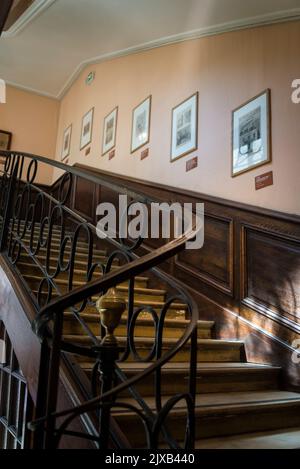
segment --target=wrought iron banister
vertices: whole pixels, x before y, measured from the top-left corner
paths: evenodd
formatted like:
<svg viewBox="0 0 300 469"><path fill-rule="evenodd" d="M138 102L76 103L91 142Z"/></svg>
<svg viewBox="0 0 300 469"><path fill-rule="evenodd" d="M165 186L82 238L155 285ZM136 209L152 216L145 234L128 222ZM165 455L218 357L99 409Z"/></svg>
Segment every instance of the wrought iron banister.
<svg viewBox="0 0 300 469"><path fill-rule="evenodd" d="M21 278L34 302L37 314L33 325L42 342L41 368L36 421L32 426L35 430L35 448L57 447L63 434L95 441L100 449L107 448L113 429L109 422L117 408L123 410L141 420L145 428L146 446L153 448L158 447L160 438L172 448L179 448L179 443L164 422L181 400L185 402L187 419L184 441L184 448L192 448L195 440L195 416L194 412L196 387L197 335L198 310L194 301L184 290L179 282L159 269L162 263L185 249L186 243L195 237L195 226L190 227L182 236L141 257L134 251L142 244L142 239L128 247L122 239L99 241L96 236L96 227L89 222L67 205L72 189L73 177L79 177L145 204L163 202L125 188L125 184L113 184L105 179L49 159L18 152L0 152L6 159L0 187L0 214L2 218L1 233L2 237L1 250ZM126 302L125 347L103 344L104 330L99 324L100 340L85 319L86 311L96 311L94 296L103 294L113 287L125 290ZM94 361L90 397L83 405L57 413L60 360L63 354L71 353ZM187 391L174 396L163 396L161 380L163 366L175 357L189 344L189 362ZM146 273L170 293L169 297L158 305L152 306L136 299L136 285L138 276ZM155 336L151 350L146 357L140 356L136 349L135 338L136 325L144 313L149 320L153 320ZM35 183L39 163L64 171L59 184L57 199L53 194L46 192ZM186 319L181 337L166 345L164 341L164 330L167 317L173 307L181 309ZM76 418L93 411L99 420L99 432L97 436L79 433L68 427ZM155 405L153 409L135 387L150 375L154 376L154 388ZM86 345L77 344L78 337L66 341L64 330L68 321L79 326ZM121 367L130 358L145 364L145 369L128 378ZM126 390L134 401L122 402L122 393ZM105 243L105 260L100 248ZM84 280L77 281L76 277L84 274ZM99 390L99 371L102 385ZM116 261L126 263L118 266Z"/></svg>

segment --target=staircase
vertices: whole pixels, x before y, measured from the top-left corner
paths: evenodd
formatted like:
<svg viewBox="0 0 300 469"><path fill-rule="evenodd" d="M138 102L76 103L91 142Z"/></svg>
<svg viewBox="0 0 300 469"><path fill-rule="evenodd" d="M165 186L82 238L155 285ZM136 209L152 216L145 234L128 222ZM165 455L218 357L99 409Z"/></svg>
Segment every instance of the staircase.
<svg viewBox="0 0 300 469"><path fill-rule="evenodd" d="M218 340L215 335L215 322L199 320L198 325L196 423L196 448L207 449L300 448L300 394L280 390L280 367L248 363L244 343L236 340ZM153 320L148 308L158 311L166 300L166 292L162 287L153 288L153 281L146 276L138 276L135 280L134 308L145 307L145 311L139 316L135 329L135 348L140 357L146 360L155 339ZM189 343L171 360L162 367L162 388L163 402L173 395L184 392L189 372ZM179 302L174 302L166 319L163 337L163 349L167 350L178 340L187 324L186 305ZM142 424L135 413L127 409L114 409L112 414L119 427L124 434L130 433L130 442L134 448L141 448L146 446L145 434ZM65 342L83 347L92 346L91 339L70 311L66 311L63 332ZM16 264L32 293L36 296L42 277L40 270L24 253ZM184 440L184 424L186 420L186 405L179 401L166 421L166 428L178 442ZM86 283L86 267L88 248L83 238L78 244L75 260L73 287L80 287ZM155 382L152 374L136 385L135 389L143 399L150 411L155 409ZM119 375L129 379L146 368L150 363L140 361L131 354L126 361L120 361L118 365ZM81 316L91 332L100 338L100 326L99 315L94 306L87 306ZM81 368L90 380L92 376L94 361L78 355L72 358ZM60 247L60 235L57 229L52 234L52 256L49 264L55 267ZM127 338L126 319L127 312L125 312L116 331L119 345L125 345ZM68 291L68 273L60 273L54 281L63 294ZM121 394L122 402L143 409L128 389ZM108 253L94 246L94 259L105 264ZM120 294L128 301L128 281L117 286ZM40 250L37 257L43 266L46 261L46 248ZM118 269L119 260L114 260L112 270ZM22 241L29 246L30 238L27 234ZM165 444L161 435L161 448ZM66 247L66 255L70 252Z"/></svg>

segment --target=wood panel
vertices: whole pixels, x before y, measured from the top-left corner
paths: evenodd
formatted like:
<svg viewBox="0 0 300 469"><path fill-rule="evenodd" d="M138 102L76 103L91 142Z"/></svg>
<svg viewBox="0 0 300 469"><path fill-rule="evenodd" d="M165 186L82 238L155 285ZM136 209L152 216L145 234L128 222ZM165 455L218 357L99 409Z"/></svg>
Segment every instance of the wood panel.
<svg viewBox="0 0 300 469"><path fill-rule="evenodd" d="M233 295L233 220L214 216L206 213L205 218L205 234L204 245L201 250L187 250L179 254L175 262L177 268L185 270L189 275L195 276L200 280L210 285L223 292Z"/></svg>
<svg viewBox="0 0 300 469"><path fill-rule="evenodd" d="M294 239L290 239L286 236L280 236L271 232L266 232L250 227L244 226L242 229L242 241L243 249L242 258L244 261L242 265L242 275L244 287L242 298L244 304L271 318L295 328L300 324L300 240Z"/></svg>
<svg viewBox="0 0 300 469"><path fill-rule="evenodd" d="M198 251L185 251L162 266L163 269L173 275L184 284L197 301L201 319L212 319L217 321L216 333L219 338L238 338L246 340L248 356L252 359L271 363L274 352L274 359L285 367L286 386L300 386L299 374L290 359L292 349L291 345L294 339L300 338L300 315L299 310L300 272L300 217L222 199L203 194L118 175L78 165L84 172L96 174L107 181L149 197L153 197L157 201L173 203L205 203L205 240L203 248ZM118 202L117 195L100 185L101 201ZM142 254L159 246L160 240L148 241ZM76 198L80 198L84 185L78 185Z"/></svg>
<svg viewBox="0 0 300 469"><path fill-rule="evenodd" d="M75 178L74 186L72 202L72 207L74 211L75 211L84 218L91 222L95 222L96 210L96 193L97 189L96 185L79 177Z"/></svg>

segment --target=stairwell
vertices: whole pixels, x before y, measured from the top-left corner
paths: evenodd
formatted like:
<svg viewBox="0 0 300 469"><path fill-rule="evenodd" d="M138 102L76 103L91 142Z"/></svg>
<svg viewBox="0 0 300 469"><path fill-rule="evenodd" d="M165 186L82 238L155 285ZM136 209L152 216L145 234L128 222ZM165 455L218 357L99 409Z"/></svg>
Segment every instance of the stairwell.
<svg viewBox="0 0 300 469"><path fill-rule="evenodd" d="M252 363L247 362L247 352L243 342L236 340L216 340L214 332L214 322L198 320L196 423L196 448L201 449L235 448L240 449L263 448L300 448L300 394L281 390L280 379L281 371L280 367ZM146 310L139 316L135 329L135 344L137 353L145 360L155 340L154 333L153 320L146 306L158 310L162 307L166 298L166 291L160 287L154 288L147 276L138 276L135 283L135 308L142 306ZM172 361L163 366L162 379L163 399L184 391L189 372L188 353L188 343ZM111 413L124 434L130 434L130 440L133 448L141 448L146 446L145 436L142 425L135 413L122 409L116 409ZM175 302L165 323L163 339L163 348L168 349L180 336L186 325L186 305ZM71 312L66 311L63 334L65 342L90 347L91 341ZM25 255L21 255L17 267L36 297L42 277L39 268ZM184 404L178 403L165 424L176 440L183 441L184 437L183 431L186 418L186 408ZM83 238L77 245L73 283L74 287L82 286L86 281L86 263L88 248ZM136 389L151 410L155 408L155 382L152 375L137 384ZM149 364L139 361L132 355L125 361L117 365L124 377L129 378L146 368ZM92 332L100 338L100 324L99 315L94 306L87 306L81 316ZM92 374L94 362L75 355L73 359L81 368L90 380ZM50 258L50 265L55 265L60 245L60 232L54 229L51 242L53 258ZM126 311L116 332L119 345L125 345L126 339ZM63 293L68 291L68 273L60 273L54 280ZM108 253L104 250L98 250L95 245L94 257L97 262L105 263ZM136 405L136 401L128 390L121 394L122 402ZM128 300L128 281L117 286L118 292ZM46 261L46 249L41 249L37 256L43 266ZM27 234L23 241L29 246L31 238ZM117 269L119 262L115 260L112 269ZM161 437L161 447L165 446ZM64 254L69 252L67 247Z"/></svg>

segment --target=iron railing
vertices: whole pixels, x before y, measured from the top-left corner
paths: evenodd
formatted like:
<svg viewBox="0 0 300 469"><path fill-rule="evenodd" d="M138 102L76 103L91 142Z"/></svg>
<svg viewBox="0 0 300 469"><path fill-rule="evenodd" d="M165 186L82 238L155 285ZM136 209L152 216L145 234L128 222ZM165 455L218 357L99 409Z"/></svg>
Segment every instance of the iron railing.
<svg viewBox="0 0 300 469"><path fill-rule="evenodd" d="M171 448L193 449L195 439L195 405L197 358L197 330L198 312L196 303L184 290L179 282L159 269L162 263L185 249L186 243L196 237L193 227L179 238L171 241L145 255L137 255L144 240L133 241L124 238L99 240L95 225L76 212L70 204L71 193L76 190L74 179L79 178L104 187L117 194L127 195L130 203L138 201L144 203L159 202L134 191L129 191L122 185L113 184L106 179L49 159L18 152L0 152L6 158L0 181L0 218L1 222L0 245L1 253L22 281L36 309L36 317L32 325L41 342L41 358L36 417L30 428L34 431L34 448L58 448L63 435L86 439L93 442L97 448L104 449L109 446L122 447L116 411L133 416L142 423L145 439L144 447L155 449L162 443ZM96 311L95 303L97 297L103 297L110 289L127 283L125 339L123 344L104 344L105 329L99 324L99 335L94 333L85 319L85 312ZM85 402L66 410L57 411L60 366L64 357L75 356L79 362L90 360L93 364L90 389ZM177 356L183 348L187 349L189 366L185 392L180 392L173 395L164 395L162 384L162 368ZM157 308L136 299L138 276L146 273L155 285L163 286L167 293L166 298ZM165 342L164 333L166 321L171 310L178 303L186 318L181 336L170 344ZM135 332L139 324L139 318L146 313L153 324L154 332L153 341L146 355L141 355L138 350ZM186 415L181 442L167 424L167 420L181 402L185 403ZM47 190L36 182L40 170L46 168L60 170L61 174L55 191ZM66 322L70 320L77 324L85 338L85 344L65 340L64 330ZM80 432L72 430L72 422L87 415L97 423L97 432ZM151 406L139 391L139 384L153 376L154 388L154 399ZM128 377L121 366L129 360L145 364L132 376ZM77 266L76 261L83 244L85 260L80 263L84 281L78 286L76 279ZM27 273L22 270L24 259L28 269ZM124 399L125 391L131 399Z"/></svg>

